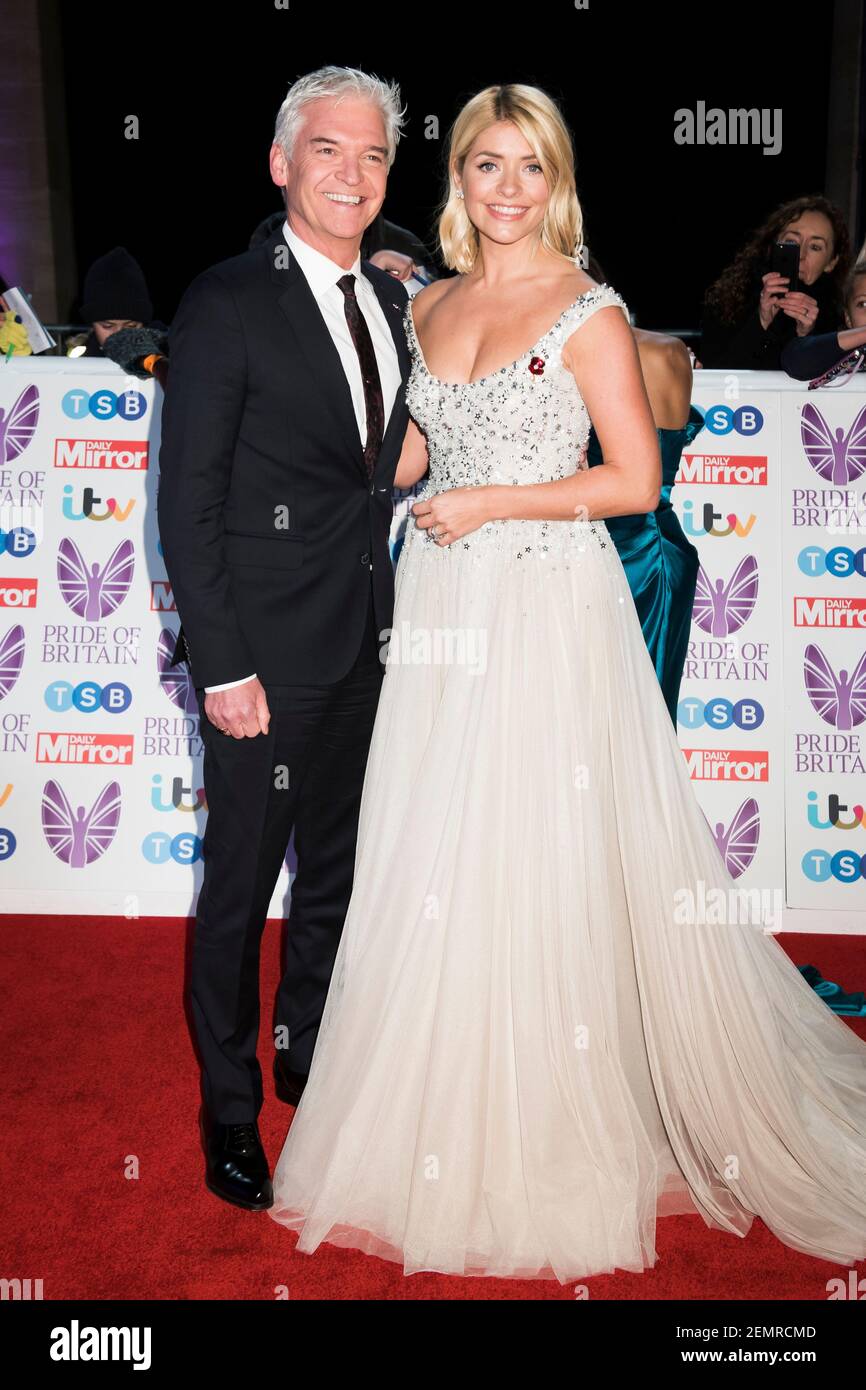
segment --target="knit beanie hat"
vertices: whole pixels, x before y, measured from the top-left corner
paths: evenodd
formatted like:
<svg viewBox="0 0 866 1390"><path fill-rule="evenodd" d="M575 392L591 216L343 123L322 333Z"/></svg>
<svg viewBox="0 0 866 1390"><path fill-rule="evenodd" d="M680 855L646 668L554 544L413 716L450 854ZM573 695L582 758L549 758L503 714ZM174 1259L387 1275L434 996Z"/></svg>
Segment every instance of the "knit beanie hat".
<svg viewBox="0 0 866 1390"><path fill-rule="evenodd" d="M153 318L153 308L143 273L138 263L124 247L117 247L92 263L85 276L81 307L82 320L89 323L110 319L126 319L147 323Z"/></svg>

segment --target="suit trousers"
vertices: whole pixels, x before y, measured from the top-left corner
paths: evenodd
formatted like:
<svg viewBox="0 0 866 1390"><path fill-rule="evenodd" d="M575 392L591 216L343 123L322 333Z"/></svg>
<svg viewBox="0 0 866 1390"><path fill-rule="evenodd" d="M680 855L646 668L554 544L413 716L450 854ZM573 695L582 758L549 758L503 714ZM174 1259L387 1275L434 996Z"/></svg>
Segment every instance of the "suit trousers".
<svg viewBox="0 0 866 1390"><path fill-rule="evenodd" d="M265 691L271 716L267 735L238 739L222 734L204 714L204 689L197 689L204 751L203 772L208 815L203 844L204 877L197 907L191 975L191 1005L202 1062L204 1101L215 1123L243 1123L257 1118L263 1102L262 1077L256 1053L259 1024L259 956L267 910L294 830L297 872L292 885L285 968L277 996L274 1042L286 1067L305 1075L309 1070L352 886L362 787L384 669L379 657L371 588L365 632L354 665L342 679L331 685L266 685Z"/></svg>

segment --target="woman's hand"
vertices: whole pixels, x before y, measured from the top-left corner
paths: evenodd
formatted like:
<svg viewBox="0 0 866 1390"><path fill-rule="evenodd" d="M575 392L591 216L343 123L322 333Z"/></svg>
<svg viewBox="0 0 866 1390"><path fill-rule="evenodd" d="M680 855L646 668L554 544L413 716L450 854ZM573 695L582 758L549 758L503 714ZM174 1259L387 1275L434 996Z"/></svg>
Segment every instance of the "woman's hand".
<svg viewBox="0 0 866 1390"><path fill-rule="evenodd" d="M759 301L759 316L762 327L766 332L779 310L782 299L787 293L789 278L778 272L770 271L762 276L763 286Z"/></svg>
<svg viewBox="0 0 866 1390"><path fill-rule="evenodd" d="M805 336L812 331L818 316L819 308L816 300L808 294L801 292L792 292L783 296L780 302L780 307L784 313L795 320L797 336L801 337Z"/></svg>
<svg viewBox="0 0 866 1390"><path fill-rule="evenodd" d="M371 263L393 275L403 282L410 278L415 268L414 262L410 257L392 250L384 249L373 254L370 258Z"/></svg>
<svg viewBox="0 0 866 1390"><path fill-rule="evenodd" d="M422 500L413 504L412 509L418 527L430 530L438 545L446 546L478 529L488 521L493 519L492 489L485 486L471 487L458 487Z"/></svg>

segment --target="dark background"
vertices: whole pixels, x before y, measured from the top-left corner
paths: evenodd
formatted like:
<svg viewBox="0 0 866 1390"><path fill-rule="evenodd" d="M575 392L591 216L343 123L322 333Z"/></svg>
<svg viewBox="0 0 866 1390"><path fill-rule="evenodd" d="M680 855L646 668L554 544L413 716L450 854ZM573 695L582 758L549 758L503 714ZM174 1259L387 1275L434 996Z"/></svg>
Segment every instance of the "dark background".
<svg viewBox="0 0 866 1390"><path fill-rule="evenodd" d="M61 5L66 125L51 137L69 141L78 272L115 244L125 245L145 268L157 317L169 322L184 288L199 270L244 249L258 220L281 206L266 165L277 110L294 77L327 63L354 66L399 81L409 116L389 179L385 215L436 243L432 217L442 190L447 132L463 100L491 82L516 81L538 84L559 101L574 136L578 186L588 243L644 328L697 327L703 292L758 223L781 201L824 189L833 4L800 9L740 3L711 6L594 3L584 12L564 0L471 10L467 6L354 8L292 0L287 12L264 0L213 7L157 0L146 7ZM710 107L782 107L782 152L765 156L759 146L679 146L674 143L674 112L702 100ZM132 113L141 121L138 141L124 139L124 119ZM439 115L440 140L424 139L425 116Z"/></svg>

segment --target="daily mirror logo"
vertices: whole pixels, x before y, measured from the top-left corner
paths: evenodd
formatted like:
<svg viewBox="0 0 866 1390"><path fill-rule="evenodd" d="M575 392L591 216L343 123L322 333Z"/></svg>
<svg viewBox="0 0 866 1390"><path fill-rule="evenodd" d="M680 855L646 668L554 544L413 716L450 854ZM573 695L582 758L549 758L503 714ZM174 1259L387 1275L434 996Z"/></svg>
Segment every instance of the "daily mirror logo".
<svg viewBox="0 0 866 1390"><path fill-rule="evenodd" d="M744 783L767 782L769 778L769 754L767 750L741 750L709 748L682 748L691 780L721 783Z"/></svg>
<svg viewBox="0 0 866 1390"><path fill-rule="evenodd" d="M727 486L767 486L768 458L764 455L716 455L683 453L675 479L676 484Z"/></svg>
<svg viewBox="0 0 866 1390"><path fill-rule="evenodd" d="M55 443L54 468L89 469L120 469L128 471L146 470L148 466L148 442L139 440L75 439L69 438L58 438Z"/></svg>

